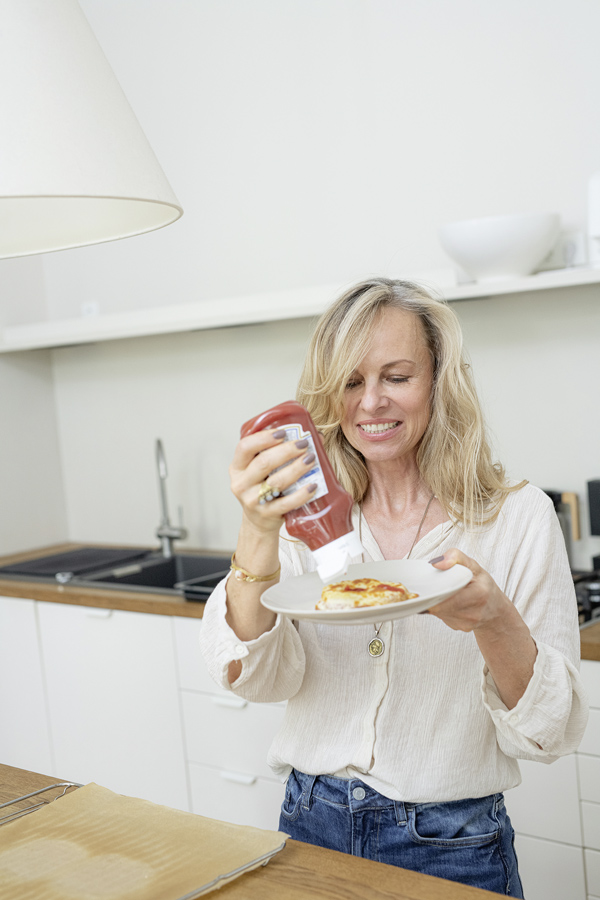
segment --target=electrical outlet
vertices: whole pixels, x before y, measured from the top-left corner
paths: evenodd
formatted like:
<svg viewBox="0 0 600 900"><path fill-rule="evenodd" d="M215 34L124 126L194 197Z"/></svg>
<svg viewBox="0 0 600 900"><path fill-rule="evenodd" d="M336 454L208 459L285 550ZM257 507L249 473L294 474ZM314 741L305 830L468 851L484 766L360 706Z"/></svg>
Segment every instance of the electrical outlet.
<svg viewBox="0 0 600 900"><path fill-rule="evenodd" d="M580 231L561 232L553 248L538 267L537 271L560 269L587 265L588 259L585 233Z"/></svg>

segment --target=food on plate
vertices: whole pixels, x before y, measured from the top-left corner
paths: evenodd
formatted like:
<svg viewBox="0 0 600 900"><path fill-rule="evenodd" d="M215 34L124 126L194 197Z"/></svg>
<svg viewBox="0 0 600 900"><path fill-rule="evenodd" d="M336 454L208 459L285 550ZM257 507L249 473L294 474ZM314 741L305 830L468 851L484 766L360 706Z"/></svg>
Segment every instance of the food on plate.
<svg viewBox="0 0 600 900"><path fill-rule="evenodd" d="M373 578L361 578L352 580L347 580L324 586L321 597L315 608L323 610L344 610L388 604L418 597L418 594L409 592L404 585L397 583L382 582Z"/></svg>

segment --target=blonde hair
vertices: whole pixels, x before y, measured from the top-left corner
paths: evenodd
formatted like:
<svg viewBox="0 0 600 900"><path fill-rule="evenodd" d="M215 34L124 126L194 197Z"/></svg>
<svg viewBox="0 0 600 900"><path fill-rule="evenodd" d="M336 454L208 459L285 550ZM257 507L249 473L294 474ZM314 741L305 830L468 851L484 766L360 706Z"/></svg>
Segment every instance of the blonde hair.
<svg viewBox="0 0 600 900"><path fill-rule="evenodd" d="M356 502L362 501L368 489L369 477L364 457L349 444L342 430L345 386L369 348L378 315L386 306L405 310L419 317L432 360L433 378L430 420L418 448L417 462L421 475L452 520L471 528L495 520L508 494L521 488L526 482L510 486L503 467L492 459L480 405L468 363L464 359L462 334L457 317L445 301L436 299L420 286L411 282L374 278L360 283L345 292L320 318L311 341L297 390L297 400L307 408L323 437L325 448L340 481Z"/></svg>

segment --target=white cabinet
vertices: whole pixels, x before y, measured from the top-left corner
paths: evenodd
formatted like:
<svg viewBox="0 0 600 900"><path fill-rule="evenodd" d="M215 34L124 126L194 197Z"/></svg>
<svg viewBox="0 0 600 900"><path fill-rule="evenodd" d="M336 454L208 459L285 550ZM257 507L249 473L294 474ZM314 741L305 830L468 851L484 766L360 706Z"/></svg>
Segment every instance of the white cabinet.
<svg viewBox="0 0 600 900"><path fill-rule="evenodd" d="M139 797L176 808L189 810L189 801L185 768L175 653L171 618L165 616L42 602L38 604L42 656L46 682L56 771L73 780L85 783L93 781L117 792Z"/></svg>
<svg viewBox="0 0 600 900"><path fill-rule="evenodd" d="M207 694L185 691L182 696L187 758L194 762L268 778L274 776L267 764L267 754L275 734L282 723L285 710L280 704L253 704L229 692Z"/></svg>
<svg viewBox="0 0 600 900"><path fill-rule="evenodd" d="M600 897L600 852L590 849L585 849L585 861L588 890L588 896L589 900L593 900L596 896Z"/></svg>
<svg viewBox="0 0 600 900"><path fill-rule="evenodd" d="M266 765L267 750L285 714L285 704L252 704L216 686L209 676L200 653L198 638L202 620L0 597L0 762L84 783L95 782L117 792L226 821L276 830L285 787Z"/></svg>
<svg viewBox="0 0 600 900"><path fill-rule="evenodd" d="M582 847L577 772L577 762L574 754L560 759L550 765L524 760L519 761L523 780L521 786L506 792L506 806L514 828L517 833Z"/></svg>
<svg viewBox="0 0 600 900"><path fill-rule="evenodd" d="M207 817L269 830L278 830L279 812L284 794L284 787L277 781L211 767L189 763L189 769L193 812Z"/></svg>
<svg viewBox="0 0 600 900"><path fill-rule="evenodd" d="M559 760L549 766L522 760L523 784L506 795L507 808L516 832L515 844L527 900L600 900L600 662L582 660L581 673L590 701L590 717L587 729L577 753Z"/></svg>
<svg viewBox="0 0 600 900"><path fill-rule="evenodd" d="M584 800L581 801L581 812L583 835L583 841L585 847L600 851L600 804L587 802Z"/></svg>
<svg viewBox="0 0 600 900"><path fill-rule="evenodd" d="M586 894L577 777L577 761L572 754L549 765L523 760L519 762L523 778L522 785L505 793L507 809L516 833L515 844L526 900L585 900Z"/></svg>
<svg viewBox="0 0 600 900"><path fill-rule="evenodd" d="M587 692L591 709L600 709L600 663L595 661L587 660L581 660L581 676ZM596 751L600 753L600 746Z"/></svg>
<svg viewBox="0 0 600 900"><path fill-rule="evenodd" d="M515 844L524 891L525 900L585 900L586 896L585 879L581 848L556 842L523 835L517 835Z"/></svg>
<svg viewBox="0 0 600 900"><path fill-rule="evenodd" d="M600 897L600 662L582 660L581 673L590 701L590 717L586 733L577 753L585 867L587 884L588 900Z"/></svg>
<svg viewBox="0 0 600 900"><path fill-rule="evenodd" d="M47 708L39 649L35 602L31 600L6 597L0 597L0 762L7 765L30 769L37 772L69 778L68 769L61 774L56 768L51 751Z"/></svg>
<svg viewBox="0 0 600 900"><path fill-rule="evenodd" d="M600 755L600 700L597 708L590 707L589 718L587 727L584 736L578 749L579 754ZM600 679L600 663L595 663L598 667L598 676Z"/></svg>
<svg viewBox="0 0 600 900"><path fill-rule="evenodd" d="M209 676L199 651L198 636L202 624L199 620L179 618L174 623L181 692L186 754L193 812L206 816L236 823L274 830L278 828L279 812L284 793L284 785L274 777L266 762L268 749L283 720L285 704L253 704L216 685Z"/></svg>
<svg viewBox="0 0 600 900"><path fill-rule="evenodd" d="M600 805L600 756L593 756L585 754L578 754L578 760L580 791L580 796L582 801L590 801Z"/></svg>

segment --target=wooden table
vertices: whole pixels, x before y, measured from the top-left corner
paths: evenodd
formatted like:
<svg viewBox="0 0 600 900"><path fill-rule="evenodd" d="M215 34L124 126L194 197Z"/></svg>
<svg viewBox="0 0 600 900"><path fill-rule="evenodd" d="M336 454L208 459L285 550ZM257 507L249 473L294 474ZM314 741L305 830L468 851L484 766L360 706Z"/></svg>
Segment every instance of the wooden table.
<svg viewBox="0 0 600 900"><path fill-rule="evenodd" d="M497 900L498 894L344 854L288 839L285 849L263 867L253 871L222 887L212 895L219 900L367 900L468 900ZM50 777L0 764L0 804L41 788L67 779ZM0 828L11 828L9 822ZM0 816L7 811L1 809Z"/></svg>

